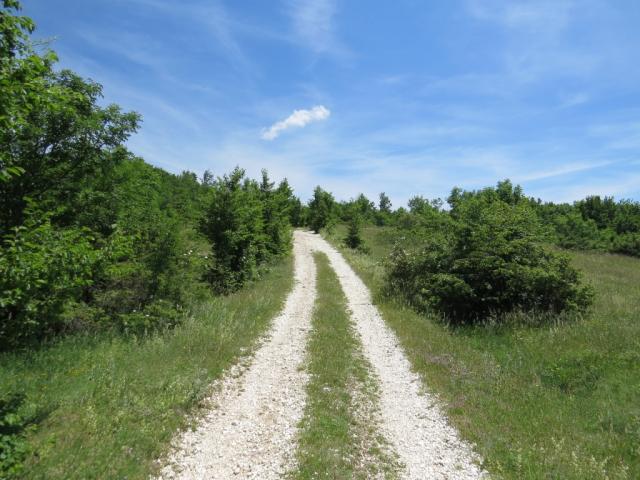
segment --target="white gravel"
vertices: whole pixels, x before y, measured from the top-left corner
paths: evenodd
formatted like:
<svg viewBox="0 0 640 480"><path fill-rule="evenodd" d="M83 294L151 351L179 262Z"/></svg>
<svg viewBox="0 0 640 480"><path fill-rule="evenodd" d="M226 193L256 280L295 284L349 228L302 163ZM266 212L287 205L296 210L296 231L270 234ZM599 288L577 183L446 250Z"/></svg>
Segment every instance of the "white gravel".
<svg viewBox="0 0 640 480"><path fill-rule="evenodd" d="M403 466L400 479L449 479L462 480L484 478L486 474L477 465L478 459L469 445L461 441L454 428L450 426L433 396L422 387L420 378L412 371L395 335L388 327L371 301L370 292L346 262L340 253L319 236L308 232L295 231L294 235L295 285L286 302L284 309L274 321L270 334L249 362L233 368L214 386L210 410L199 422L196 430L184 432L176 438L173 450L159 478L167 479L279 479L295 467L295 456L297 427L302 417L305 404L305 391L308 375L304 370L305 351L316 295L316 273L312 252L316 250L326 253L344 291L356 330L361 339L365 358L371 364L373 377L379 382L380 413L369 420L380 423L380 431Z"/></svg>
<svg viewBox="0 0 640 480"><path fill-rule="evenodd" d="M273 322L270 335L259 348L248 366L234 368L213 388L212 408L200 422L195 430L182 433L176 440L174 449L161 473L160 479L258 479L265 480L279 478L294 466L297 426L302 416L305 403L305 387L309 376L302 369L305 354L306 338L310 329L316 292L316 271L309 244L314 238L296 231L294 237L295 273L295 285L286 302L284 309Z"/></svg>
<svg viewBox="0 0 640 480"><path fill-rule="evenodd" d="M318 235L304 233L312 247L327 254L331 264L336 272L346 297L353 321L362 341L364 353L380 383L381 430L405 467L400 476L405 479L471 479L484 478L486 474L477 465L478 459L468 444L461 441L456 431L449 423L439 407L435 398L422 388L420 378L412 371L395 335L387 326L372 302L369 290L350 267L339 252Z"/></svg>

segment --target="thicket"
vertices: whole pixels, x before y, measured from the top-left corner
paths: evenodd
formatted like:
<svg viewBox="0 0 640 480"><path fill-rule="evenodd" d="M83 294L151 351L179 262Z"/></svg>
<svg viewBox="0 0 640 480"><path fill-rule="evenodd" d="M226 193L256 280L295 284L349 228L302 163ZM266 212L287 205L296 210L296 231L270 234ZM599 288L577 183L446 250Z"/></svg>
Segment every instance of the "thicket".
<svg viewBox="0 0 640 480"><path fill-rule="evenodd" d="M207 274L208 278L216 293L227 293L237 289L248 281L258 276L260 267L279 255L286 253L291 246L291 211L298 203L285 179L276 189L269 179L266 171L263 171L261 183L245 178L245 171L237 167L231 174L223 176L211 184L211 198L201 225L201 230L211 242L213 253Z"/></svg>
<svg viewBox="0 0 640 480"><path fill-rule="evenodd" d="M549 228L552 241L563 248L589 250L598 250L635 256L640 256L640 203L629 200L616 201L611 197L590 196L582 200L578 201L573 204L564 204L544 203L530 199L540 218Z"/></svg>
<svg viewBox="0 0 640 480"><path fill-rule="evenodd" d="M497 188L489 188L475 192L464 192L454 188L448 200L450 210L443 210L439 202L429 202L419 198L412 199L410 206L413 218L414 240L421 242L419 247L395 247L388 264L386 286L389 293L403 297L418 310L439 312L451 323L469 323L492 318L501 322L516 318L506 315L515 312L557 313L571 311L584 311L591 303L592 293L589 287L582 285L577 271L571 267L568 257L551 251L544 246L544 230L535 211L519 190L506 181L498 184Z"/></svg>
<svg viewBox="0 0 640 480"><path fill-rule="evenodd" d="M300 223L303 209L285 180L276 189L264 171L262 183L246 179L241 169L216 180L208 171L200 181L194 173L170 174L137 158L125 148L126 139L138 129L140 116L114 105L101 106L102 86L67 70L55 70L57 58L54 52L38 53L30 42L34 22L17 14L20 5L14 0L3 0L0 22L0 350L19 348L69 332L111 330L140 334L179 323L189 305L213 292L231 292L257 275L261 266L290 247L290 223Z"/></svg>
<svg viewBox="0 0 640 480"><path fill-rule="evenodd" d="M308 205L307 224L314 232L319 233L321 229L328 227L334 224L338 216L338 206L333 196L318 185L314 190L313 196Z"/></svg>

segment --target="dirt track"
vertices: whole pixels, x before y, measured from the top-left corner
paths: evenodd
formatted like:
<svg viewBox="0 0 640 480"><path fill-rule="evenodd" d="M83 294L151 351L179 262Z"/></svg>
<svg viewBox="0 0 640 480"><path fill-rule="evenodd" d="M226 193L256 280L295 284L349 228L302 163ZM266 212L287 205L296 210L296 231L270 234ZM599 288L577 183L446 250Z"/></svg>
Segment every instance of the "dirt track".
<svg viewBox="0 0 640 480"><path fill-rule="evenodd" d="M483 477L470 447L460 440L456 432L448 423L434 399L422 388L420 378L413 372L394 334L386 325L371 300L369 291L346 262L340 253L319 236L311 233L296 231L294 235L295 283L283 310L274 321L269 335L248 361L231 369L214 387L210 411L202 418L195 431L186 431L176 439L174 450L161 474L162 478L209 479L247 478L264 479L280 478L294 467L296 428L304 411L307 375L302 369L316 294L315 269L311 252L318 250L327 254L347 298L352 320L362 342L364 353L380 386L381 430L404 467L400 478L413 479L471 479Z"/></svg>

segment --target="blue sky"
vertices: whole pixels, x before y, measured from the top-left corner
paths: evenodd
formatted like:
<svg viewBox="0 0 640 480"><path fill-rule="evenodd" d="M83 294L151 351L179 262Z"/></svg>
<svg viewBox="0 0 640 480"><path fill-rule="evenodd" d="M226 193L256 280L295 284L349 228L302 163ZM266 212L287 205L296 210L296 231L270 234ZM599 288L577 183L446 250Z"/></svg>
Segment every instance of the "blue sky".
<svg viewBox="0 0 640 480"><path fill-rule="evenodd" d="M572 201L593 193L640 200L640 3L636 0L438 0L365 1L361 0L23 0L24 13L37 20L37 38L56 37L53 46L62 59L60 64L104 84L105 100L143 114L143 128L130 140L130 148L150 162L175 173L185 169L201 174L206 168L221 175L239 164L255 177L264 166L275 178L287 177L304 200L318 183L344 200L363 192L374 200L384 190L398 207L412 196L445 197L454 185L467 189L484 187L506 177L524 186L526 194L554 201Z"/></svg>

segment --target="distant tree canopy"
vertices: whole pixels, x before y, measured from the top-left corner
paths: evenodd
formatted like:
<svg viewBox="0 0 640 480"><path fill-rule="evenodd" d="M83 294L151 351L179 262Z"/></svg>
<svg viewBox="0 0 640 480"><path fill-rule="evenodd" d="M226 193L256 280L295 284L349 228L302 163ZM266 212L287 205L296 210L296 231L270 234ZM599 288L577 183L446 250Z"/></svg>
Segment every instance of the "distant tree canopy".
<svg viewBox="0 0 640 480"><path fill-rule="evenodd" d="M391 213L392 203L390 199L385 193L386 192L381 192L379 195L379 211L383 213L389 214Z"/></svg>
<svg viewBox="0 0 640 480"><path fill-rule="evenodd" d="M314 232L318 233L321 229L326 227L335 221L337 207L333 196L328 192L324 191L321 187L317 186L314 190L313 196L309 203L308 221L308 225Z"/></svg>

